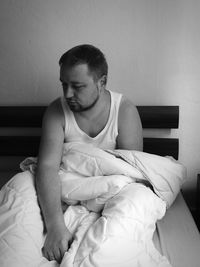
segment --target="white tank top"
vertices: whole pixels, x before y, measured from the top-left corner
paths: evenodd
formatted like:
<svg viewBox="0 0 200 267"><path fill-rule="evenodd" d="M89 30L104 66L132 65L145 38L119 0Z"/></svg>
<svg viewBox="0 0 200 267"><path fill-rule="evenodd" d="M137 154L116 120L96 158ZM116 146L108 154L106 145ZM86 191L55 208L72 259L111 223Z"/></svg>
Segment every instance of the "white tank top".
<svg viewBox="0 0 200 267"><path fill-rule="evenodd" d="M119 108L122 96L123 95L115 92L109 91L110 92L111 100L111 104L109 117L107 122L105 126L102 130L97 136L93 137L91 137L82 130L79 127L77 123L73 113L70 109L65 100L63 96L61 99L61 102L65 118L65 142L74 142L85 143L90 144L103 149L115 149L116 147L116 139L118 135L118 116Z"/></svg>

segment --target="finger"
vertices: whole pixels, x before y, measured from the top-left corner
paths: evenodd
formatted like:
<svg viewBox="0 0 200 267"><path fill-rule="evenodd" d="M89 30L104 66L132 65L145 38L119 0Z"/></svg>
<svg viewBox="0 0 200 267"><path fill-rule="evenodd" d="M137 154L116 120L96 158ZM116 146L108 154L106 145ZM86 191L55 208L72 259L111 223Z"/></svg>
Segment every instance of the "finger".
<svg viewBox="0 0 200 267"><path fill-rule="evenodd" d="M45 247L42 247L42 253L45 258L48 259L48 255L46 250Z"/></svg>
<svg viewBox="0 0 200 267"><path fill-rule="evenodd" d="M48 251L47 254L47 259L50 261L56 260L55 259L53 252Z"/></svg>
<svg viewBox="0 0 200 267"><path fill-rule="evenodd" d="M62 259L64 256L65 252L67 252L68 248L68 243L66 240L62 242L62 245L59 249L61 257Z"/></svg>
<svg viewBox="0 0 200 267"><path fill-rule="evenodd" d="M59 247L58 248L54 250L54 256L55 260L59 263L61 263L62 259L62 257Z"/></svg>
<svg viewBox="0 0 200 267"><path fill-rule="evenodd" d="M63 258L65 253L65 252L68 250L61 248L59 249L60 253L61 261L62 259Z"/></svg>
<svg viewBox="0 0 200 267"><path fill-rule="evenodd" d="M42 251L43 255L46 259L50 261L54 260L55 257L54 256L53 252L49 249L48 249L44 246L43 245Z"/></svg>

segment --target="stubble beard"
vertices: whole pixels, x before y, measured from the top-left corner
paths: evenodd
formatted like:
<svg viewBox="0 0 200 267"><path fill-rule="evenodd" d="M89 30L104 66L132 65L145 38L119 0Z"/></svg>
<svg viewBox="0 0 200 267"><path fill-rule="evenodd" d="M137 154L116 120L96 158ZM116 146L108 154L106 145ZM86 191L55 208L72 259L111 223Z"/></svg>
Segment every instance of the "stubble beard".
<svg viewBox="0 0 200 267"><path fill-rule="evenodd" d="M100 97L100 93L99 92L96 98L90 105L86 106L85 107L80 104L77 102L73 103L75 104L68 102L68 105L71 111L76 112L82 112L87 111L91 109L95 106L98 101Z"/></svg>

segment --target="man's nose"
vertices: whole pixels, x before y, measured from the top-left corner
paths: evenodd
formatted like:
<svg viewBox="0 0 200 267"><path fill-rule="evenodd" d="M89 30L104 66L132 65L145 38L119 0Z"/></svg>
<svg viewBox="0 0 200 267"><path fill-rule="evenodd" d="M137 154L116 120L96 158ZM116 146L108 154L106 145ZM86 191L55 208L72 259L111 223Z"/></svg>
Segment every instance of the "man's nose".
<svg viewBox="0 0 200 267"><path fill-rule="evenodd" d="M74 96L74 92L72 88L69 86L67 86L69 87L65 89L65 96L66 98L70 98Z"/></svg>

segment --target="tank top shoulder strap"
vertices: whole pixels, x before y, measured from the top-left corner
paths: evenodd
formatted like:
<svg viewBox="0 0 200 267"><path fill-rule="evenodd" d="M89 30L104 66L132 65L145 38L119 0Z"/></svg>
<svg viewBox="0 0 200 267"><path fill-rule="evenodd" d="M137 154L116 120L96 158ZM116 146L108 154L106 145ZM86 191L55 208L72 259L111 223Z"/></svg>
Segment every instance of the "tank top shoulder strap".
<svg viewBox="0 0 200 267"><path fill-rule="evenodd" d="M65 125L64 130L65 128L65 135L68 131L69 125L69 123L72 119L72 114L70 113L72 113L65 101L64 97L62 97L60 98L62 109L63 109L64 117Z"/></svg>
<svg viewBox="0 0 200 267"><path fill-rule="evenodd" d="M110 92L113 103L116 108L119 109L120 103L121 103L122 95L121 93L114 92L109 90L109 92Z"/></svg>
<svg viewBox="0 0 200 267"><path fill-rule="evenodd" d="M111 96L112 102L111 100L112 104L111 109L112 119L111 119L113 123L114 129L115 134L118 134L118 117L120 105L121 104L122 94L116 92L110 91L109 91Z"/></svg>

